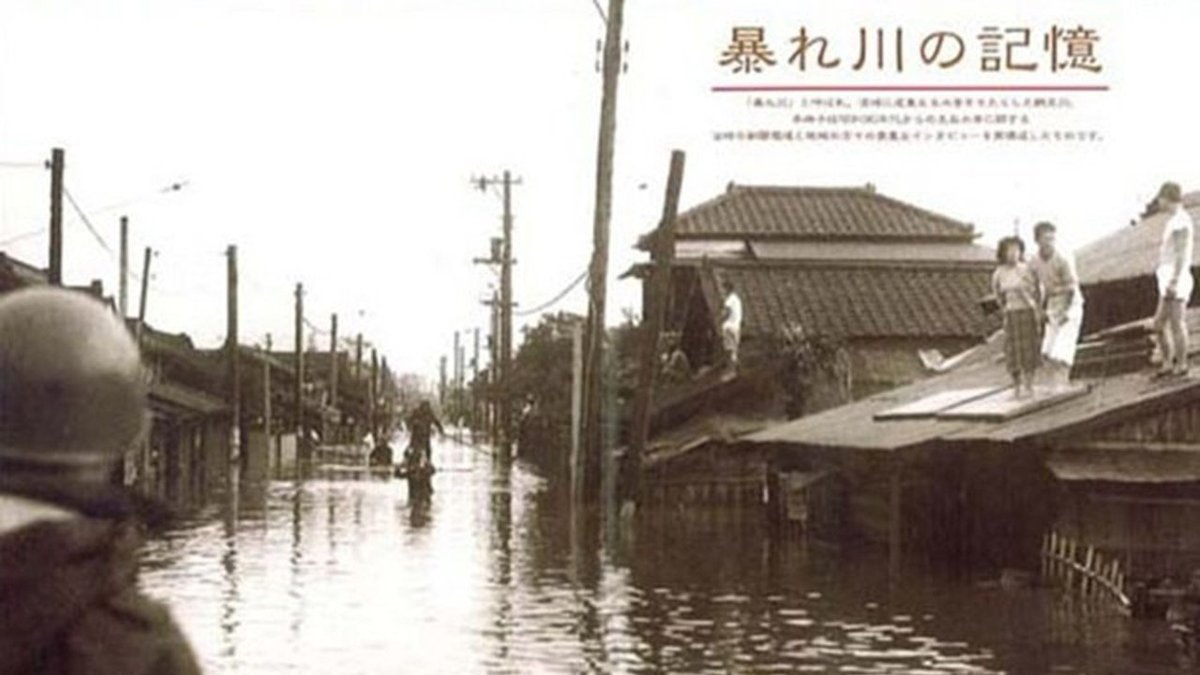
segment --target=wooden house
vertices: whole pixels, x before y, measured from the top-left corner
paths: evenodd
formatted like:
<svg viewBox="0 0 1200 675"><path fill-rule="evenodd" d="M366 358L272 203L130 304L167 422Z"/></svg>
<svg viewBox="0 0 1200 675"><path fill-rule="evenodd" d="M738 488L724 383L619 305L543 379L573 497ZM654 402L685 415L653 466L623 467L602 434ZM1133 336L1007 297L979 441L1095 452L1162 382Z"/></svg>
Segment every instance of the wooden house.
<svg viewBox="0 0 1200 675"><path fill-rule="evenodd" d="M873 186L833 188L730 185L725 193L685 211L678 217L667 326L681 334L683 347L693 366L719 363L722 354L717 328L723 303L718 279L731 280L744 305L743 343L749 352L795 328L844 343L849 351L853 399L904 384L927 374L921 351L935 350L954 354L982 341L999 324L980 310L979 301L986 294L995 259L993 251L974 243L977 236L971 225L878 193ZM651 251L650 238L645 237L640 247Z"/></svg>
<svg viewBox="0 0 1200 675"><path fill-rule="evenodd" d="M1195 476L1200 437L1200 379L1153 381L1142 371L1077 378L1068 389L1043 393L1024 409L1011 400L1008 378L995 345L981 348L980 360L930 379L752 434L741 441L746 450L767 454L773 516L788 519L786 480L821 473L841 496L823 516L839 521L841 535L888 544L898 558L902 552L934 562L988 569L1037 568L1045 535L1057 531L1124 560L1133 574L1151 576L1184 571L1173 567L1198 561L1197 538L1182 534L1200 492Z"/></svg>
<svg viewBox="0 0 1200 675"><path fill-rule="evenodd" d="M995 264L994 252L976 244L973 226L879 193L873 186L826 188L730 185L725 193L685 211L677 219L665 330L676 333L695 376L689 381L667 384L657 393L651 419L652 442L643 463L651 502L758 502L767 466L760 455L730 451L730 441L753 430L911 382L929 374L938 361L929 354L954 354L979 344L999 325L979 308ZM841 364L837 372L812 374L810 390L797 397L788 388L794 378L783 365L777 350L788 335L818 338L837 350L821 358ZM735 375L725 371L719 329L723 301L720 280L730 280L744 305L741 367ZM639 245L656 255L652 234ZM642 277L649 267L642 264L630 272Z"/></svg>

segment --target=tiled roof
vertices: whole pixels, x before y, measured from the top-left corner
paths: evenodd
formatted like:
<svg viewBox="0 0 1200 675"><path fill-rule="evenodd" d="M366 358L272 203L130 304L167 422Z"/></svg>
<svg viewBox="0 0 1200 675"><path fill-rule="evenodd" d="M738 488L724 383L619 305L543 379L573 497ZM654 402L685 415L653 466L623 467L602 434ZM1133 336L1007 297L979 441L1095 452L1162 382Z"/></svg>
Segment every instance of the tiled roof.
<svg viewBox="0 0 1200 675"><path fill-rule="evenodd" d="M731 184L726 193L692 208L679 215L676 226L676 236L681 238L740 237L799 239L936 239L970 242L975 235L970 225L926 210L876 192L873 187L807 187L743 186Z"/></svg>
<svg viewBox="0 0 1200 675"><path fill-rule="evenodd" d="M1152 216L1141 220L1135 225L1120 230L1081 248L1075 256L1081 283L1086 285L1153 275L1157 262L1165 218ZM1184 206L1195 222L1200 224L1200 191L1184 194ZM1196 246L1192 263L1193 268L1200 266L1200 246ZM1200 237L1200 225L1195 230L1195 236Z"/></svg>
<svg viewBox="0 0 1200 675"><path fill-rule="evenodd" d="M743 302L745 334L749 337L770 334L778 335L786 327L798 324L810 333L842 338L881 337L966 337L983 339L998 327L998 319L983 314L978 302L988 291L991 270L974 268L807 266L757 263L753 265L725 265L708 268L709 297L717 298L716 275L730 279Z"/></svg>

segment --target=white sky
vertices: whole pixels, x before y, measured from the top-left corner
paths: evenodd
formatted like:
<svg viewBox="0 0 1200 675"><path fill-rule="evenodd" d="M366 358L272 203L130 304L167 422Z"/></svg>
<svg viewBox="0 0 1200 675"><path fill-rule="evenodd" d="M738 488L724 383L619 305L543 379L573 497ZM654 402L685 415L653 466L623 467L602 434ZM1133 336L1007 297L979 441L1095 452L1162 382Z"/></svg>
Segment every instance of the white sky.
<svg viewBox="0 0 1200 675"><path fill-rule="evenodd" d="M529 308L552 296L583 269L590 252L600 78L595 69L603 26L590 0L401 0L29 2L0 2L0 162L41 161L56 144L67 150L66 185L115 249L120 211L101 208L130 199L132 266L139 271L143 245L157 249L147 319L158 328L188 332L202 345L216 344L224 333L224 247L239 244L243 341L254 342L270 331L277 345L292 344L292 286L305 282L307 315L324 328L337 310L344 336L361 330L379 344L396 370L434 374L438 356L449 353L453 330L487 326L488 271L471 264L499 228L500 199L470 189L470 176L509 168L525 182L514 191L517 301ZM629 68L620 85L609 321L640 305L638 285L614 279L637 258L632 243L658 219L670 149L688 151L682 203L686 207L722 192L727 182L820 185L876 184L882 192L976 224L985 242L1046 217L1060 224L1062 240L1072 248L1127 224L1166 177L1200 189L1194 89L1183 88L1195 59L1189 48L1200 7L1194 0L1048 2L1035 9L1008 2L866 1L824 3L775 0L628 0L625 37L630 41ZM1080 118L1105 133L1105 143L1087 146L804 145L715 143L710 132L755 123L744 95L711 93L713 84L744 82L715 65L734 25L763 24L782 62L791 51L787 40L802 23L854 52L858 27L903 28L914 40L925 31L948 27L971 39L985 23L1043 29L1054 22L1097 28L1102 75L993 76L987 83L1108 83L1112 92L1080 95ZM46 226L48 172L0 167L0 242ZM69 284L100 277L116 293L116 263L68 211L64 260ZM838 82L982 82L978 68L962 67L946 80L918 70L912 60L903 76L839 73ZM48 238L43 232L0 249L43 266ZM746 82L795 84L816 81L780 68ZM557 307L583 312L582 286ZM174 180L190 181L182 192L149 197Z"/></svg>

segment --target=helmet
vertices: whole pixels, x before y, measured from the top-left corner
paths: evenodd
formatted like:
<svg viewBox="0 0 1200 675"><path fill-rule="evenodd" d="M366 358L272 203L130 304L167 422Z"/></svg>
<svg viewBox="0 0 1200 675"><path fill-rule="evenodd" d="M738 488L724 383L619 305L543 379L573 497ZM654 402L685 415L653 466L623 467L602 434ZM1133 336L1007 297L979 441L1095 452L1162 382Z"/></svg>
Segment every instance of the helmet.
<svg viewBox="0 0 1200 675"><path fill-rule="evenodd" d="M0 460L35 465L81 468L109 465L138 439L145 423L146 399L138 349L122 322L100 302L82 293L59 288L42 287L19 290L0 297Z"/></svg>

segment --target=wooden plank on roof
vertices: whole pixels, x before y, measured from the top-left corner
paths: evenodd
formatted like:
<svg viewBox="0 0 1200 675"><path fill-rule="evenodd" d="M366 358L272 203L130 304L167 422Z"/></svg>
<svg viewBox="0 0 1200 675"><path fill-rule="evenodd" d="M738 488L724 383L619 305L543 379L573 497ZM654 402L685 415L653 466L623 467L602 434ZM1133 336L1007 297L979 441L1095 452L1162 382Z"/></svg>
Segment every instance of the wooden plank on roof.
<svg viewBox="0 0 1200 675"><path fill-rule="evenodd" d="M872 419L879 420L888 420L930 418L947 409L999 392L1005 388L992 386L947 390L898 406L875 413Z"/></svg>
<svg viewBox="0 0 1200 675"><path fill-rule="evenodd" d="M1046 388L1036 387L1032 398L1016 398L1010 386L985 397L975 399L939 412L935 417L949 419L964 419L986 421L1004 421L1024 415L1082 396L1091 390L1087 385L1075 384L1058 387Z"/></svg>

